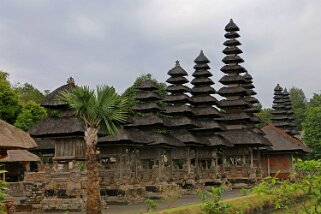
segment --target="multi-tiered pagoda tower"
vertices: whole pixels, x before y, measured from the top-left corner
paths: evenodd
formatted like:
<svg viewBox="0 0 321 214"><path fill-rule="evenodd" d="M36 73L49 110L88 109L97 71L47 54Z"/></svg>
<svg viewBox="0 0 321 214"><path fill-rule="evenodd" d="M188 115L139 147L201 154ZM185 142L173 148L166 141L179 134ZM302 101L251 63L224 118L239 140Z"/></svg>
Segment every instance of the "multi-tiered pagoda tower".
<svg viewBox="0 0 321 214"><path fill-rule="evenodd" d="M290 124L288 120L287 111L285 107L283 91L283 89L278 83L277 85L274 89L274 93L272 109L272 114L271 119L274 125L279 128L283 129L285 132L290 133Z"/></svg>
<svg viewBox="0 0 321 214"><path fill-rule="evenodd" d="M232 146L232 144L223 137L217 134L225 130L225 128L215 119L221 118L221 114L215 106L218 102L216 98L212 96L217 91L211 86L215 83L209 78L213 75L209 70L210 68L208 64L210 62L204 54L202 50L198 57L193 61L197 64L194 66L195 72L191 75L195 78L190 82L193 86L191 93L192 94L191 103L195 117L199 123L200 127L195 128L190 131L196 135L203 138L203 141L208 145L204 148L199 148L197 151L197 164L196 166L198 177L205 182L212 180L218 175L218 171L222 171L223 148ZM200 170L201 166L203 170Z"/></svg>
<svg viewBox="0 0 321 214"><path fill-rule="evenodd" d="M287 118L287 119L289 122L289 134L293 135L292 136L300 134L298 128L296 124L295 117L295 116L292 109L292 105L290 97L290 95L287 90L286 87L283 92L284 107L286 112Z"/></svg>
<svg viewBox="0 0 321 214"><path fill-rule="evenodd" d="M253 129L254 128L253 124L257 122L258 118L253 114L255 111L252 103L256 102L252 95L254 95L252 80L246 75L243 76L239 74L246 73L246 70L239 64L245 61L238 55L242 53L238 46L242 44L236 39L241 36L237 33L239 29L237 25L231 19L225 28L226 32L225 37L228 40L223 44L227 47L222 52L227 55L222 60L226 65L221 68L221 71L226 75L219 81L224 85L218 92L224 99L219 102L219 106L224 112L224 117L218 119L224 123L227 131L221 133L221 135L234 144L234 147L226 152L225 167L228 172L227 176L231 179L240 177L244 178L254 178L259 174L256 174L256 168L260 168L260 158L259 147L270 145L270 144L260 133L256 133Z"/></svg>

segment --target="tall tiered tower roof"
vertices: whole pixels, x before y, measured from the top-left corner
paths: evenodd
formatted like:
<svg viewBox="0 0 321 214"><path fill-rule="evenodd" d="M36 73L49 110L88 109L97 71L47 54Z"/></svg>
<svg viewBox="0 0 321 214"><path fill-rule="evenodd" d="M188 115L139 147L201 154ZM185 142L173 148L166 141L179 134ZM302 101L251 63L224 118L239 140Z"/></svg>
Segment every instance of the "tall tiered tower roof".
<svg viewBox="0 0 321 214"><path fill-rule="evenodd" d="M278 84L277 85L274 89L274 93L272 109L272 114L271 119L274 125L279 128L283 129L285 132L289 133L290 131L290 124L288 120L287 111L285 107L283 92L283 88Z"/></svg>
<svg viewBox="0 0 321 214"><path fill-rule="evenodd" d="M165 90L170 94L164 97L164 102L167 104L164 108L164 113L170 117L165 124L173 133L175 137L185 144L193 145L198 144L203 144L202 140L198 138L188 131L189 129L197 127L198 123L192 118L193 114L192 110L189 105L190 97L186 93L190 93L191 89L183 84L190 82L186 79L187 73L180 65L177 60L175 67L170 70L167 74L171 76L165 81L170 84Z"/></svg>
<svg viewBox="0 0 321 214"><path fill-rule="evenodd" d="M211 86L215 83L209 78L213 75L209 70L210 68L208 64L210 62L203 52L201 51L198 57L193 61L197 64L194 66L195 72L191 75L195 78L190 82L193 86L191 92L192 96L191 99L191 103L193 111L195 118L199 123L199 127L195 128L190 131L197 136L206 136L206 143L211 146L231 146L231 143L221 136L215 133L225 130L224 126L223 126L216 121L216 119L221 117L221 113L214 107L218 102L216 98L211 95L216 93L215 89Z"/></svg>
<svg viewBox="0 0 321 214"><path fill-rule="evenodd" d="M257 118L253 117L253 115L249 115L245 110L252 109L252 104L245 99L254 94L247 88L252 88L251 82L240 74L247 71L239 64L245 61L237 54L242 54L242 50L237 47L242 44L236 39L241 36L236 32L240 30L233 21L232 18L225 28L226 32L225 37L228 40L223 43L226 47L222 52L227 55L222 60L226 65L221 68L221 71L226 74L220 81L225 86L221 88L218 92L221 96L226 98L219 102L219 106L225 111L225 116L220 120L226 124L227 129L237 129L244 128L246 124L252 121L257 121Z"/></svg>
<svg viewBox="0 0 321 214"><path fill-rule="evenodd" d="M209 71L210 67L208 65L209 61L202 51L201 51L198 57L193 61L197 64L194 66L195 72L191 75L195 78L190 82L193 86L191 92L192 96L191 98L191 102L195 116L196 116L201 124L201 128L196 128L196 130L201 131L201 130L206 131L219 131L225 129L218 123L213 119L221 117L220 112L214 107L218 102L216 98L211 95L216 93L215 89L211 86L215 83L209 78L213 74Z"/></svg>
<svg viewBox="0 0 321 214"><path fill-rule="evenodd" d="M237 40L240 36L237 31L239 31L239 27L231 19L225 28L226 34L224 35L227 40L223 44L227 47L222 51L226 55L222 60L225 65L221 69L221 71L226 74L219 81L224 85L218 92L218 94L225 98L219 102L219 107L224 111L224 117L216 119L223 122L227 130L221 133L221 135L234 144L257 146L265 146L271 144L261 135L263 134L257 132L253 125L259 121L254 114L256 110L253 104L259 102L252 96L256 94L253 90L254 86L252 83L252 78L240 64L245 61L238 55L243 51L238 47L242 44ZM240 75L244 73L246 75Z"/></svg>
<svg viewBox="0 0 321 214"><path fill-rule="evenodd" d="M154 82L150 80L146 80L138 86L138 92L136 96L138 103L132 108L138 113L132 118L133 122L125 126L126 129L134 128L145 136L144 141L150 140L149 145L155 145L178 146L185 146L180 141L166 133L161 133L161 130L165 128L166 121L159 115L162 109L159 103L161 97L156 93L157 86Z"/></svg>
<svg viewBox="0 0 321 214"><path fill-rule="evenodd" d="M290 95L287 90L286 87L283 92L284 107L287 115L287 119L289 122L289 134L293 135L298 135L300 134L297 126L296 123L294 114L292 110L292 105L290 97Z"/></svg>

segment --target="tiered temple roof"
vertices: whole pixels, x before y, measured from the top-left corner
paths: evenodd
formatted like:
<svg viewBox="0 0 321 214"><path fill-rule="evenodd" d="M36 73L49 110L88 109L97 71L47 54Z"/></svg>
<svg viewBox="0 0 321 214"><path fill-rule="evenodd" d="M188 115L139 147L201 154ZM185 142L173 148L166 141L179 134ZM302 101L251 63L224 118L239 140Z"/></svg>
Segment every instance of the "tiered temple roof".
<svg viewBox="0 0 321 214"><path fill-rule="evenodd" d="M66 136L70 136L79 135L84 133L84 126L83 122L79 119L75 117L69 109L67 103L60 98L60 94L63 92L70 92L76 87L74 79L71 77L67 80L67 84L60 87L48 94L45 98L41 105L49 110L53 111L54 116L50 116L38 123L34 126L28 131L32 137L45 137Z"/></svg>
<svg viewBox="0 0 321 214"><path fill-rule="evenodd" d="M165 118L160 117L160 113L162 109L159 103L161 97L156 93L157 86L153 81L147 80L143 82L138 86L139 91L136 96L138 103L134 106L134 110L138 113L133 118L133 123L129 124L124 127L126 129L130 129L134 128L140 133L141 139L150 145L154 145L177 146L184 146L184 144L175 138L170 135L167 131L166 124L168 123Z"/></svg>
<svg viewBox="0 0 321 214"><path fill-rule="evenodd" d="M292 110L292 105L290 97L290 95L287 90L286 87L283 92L283 94L284 106L286 111L287 117L288 122L289 120L289 134L294 135L298 135L300 134L297 126L296 123L294 114Z"/></svg>
<svg viewBox="0 0 321 214"><path fill-rule="evenodd" d="M164 109L164 114L170 116L170 120L166 120L166 125L173 133L175 137L185 144L194 144L192 145L202 144L202 140L198 138L188 131L189 129L197 127L198 123L192 118L193 114L192 110L189 104L191 98L185 94L191 92L190 88L184 85L189 82L186 78L187 72L180 66L179 61L176 61L175 67L170 70L167 74L171 76L165 81L170 84L166 89L169 95L165 96L164 100L167 104Z"/></svg>
<svg viewBox="0 0 321 214"><path fill-rule="evenodd" d="M237 47L242 44L236 39L241 36L236 32L240 30L231 19L227 26L226 24L225 30L228 32L224 35L227 40L224 44L226 47L222 52L227 55L222 60L226 65L221 68L221 71L226 74L220 81L225 86L221 88L218 92L221 96L226 98L219 102L219 106L225 111L225 117L219 120L223 121L226 125L227 129L235 129L232 127L242 128L248 123L258 119L248 114L245 110L251 109L253 106L246 99L254 93L247 88L251 87L249 80L245 78L246 76L239 75L247 71L239 64L245 61L238 55L243 51Z"/></svg>
<svg viewBox="0 0 321 214"><path fill-rule="evenodd" d="M254 128L254 124L258 122L258 118L252 113L256 112L253 105L257 100L251 96L256 94L253 90L252 78L240 64L245 61L237 54L242 54L242 50L237 47L242 44L236 39L241 36L237 33L239 30L238 26L232 20L226 25L225 29L227 33L223 36L228 40L223 44L227 47L222 52L227 55L222 60L226 65L221 68L221 71L226 74L220 81L224 86L218 92L218 94L225 98L219 102L219 106L224 112L224 117L217 119L223 122L228 130L221 133L222 136L236 145L263 146L271 145L270 144L267 139L263 137L261 133L257 133ZM239 75L243 73L247 73L244 75Z"/></svg>
<svg viewBox="0 0 321 214"><path fill-rule="evenodd" d="M279 128L283 129L285 132L290 133L290 124L288 118L287 111L285 107L283 91L283 89L278 83L277 85L274 89L274 93L272 109L272 115L271 119L274 125Z"/></svg>
<svg viewBox="0 0 321 214"><path fill-rule="evenodd" d="M209 145L213 146L217 146L221 145L226 146L231 146L231 143L226 140L219 135L216 135L215 132L219 132L225 129L222 125L217 122L216 119L221 117L221 113L214 107L218 102L216 98L211 95L216 93L215 89L211 86L215 83L209 78L213 74L209 71L210 67L208 65L209 61L202 51L201 51L198 57L193 61L197 64L194 66L195 72L191 75L195 78L190 82L193 86L191 93L192 94L191 101L193 112L199 123L200 127L194 128L192 132L199 136L206 136L207 141Z"/></svg>

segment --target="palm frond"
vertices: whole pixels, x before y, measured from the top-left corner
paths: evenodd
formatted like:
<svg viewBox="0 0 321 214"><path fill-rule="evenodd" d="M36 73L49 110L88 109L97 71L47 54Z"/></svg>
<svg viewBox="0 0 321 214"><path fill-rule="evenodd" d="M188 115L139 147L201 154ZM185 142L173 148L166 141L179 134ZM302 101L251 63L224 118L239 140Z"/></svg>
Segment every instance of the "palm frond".
<svg viewBox="0 0 321 214"><path fill-rule="evenodd" d="M70 107L74 112L76 116L84 120L87 126L96 127L106 127L108 133L112 135L117 134L117 128L116 124L125 122L127 111L126 113L127 105L127 100L117 94L113 88L106 86L97 86L96 91L90 90L88 86L81 87L76 87L72 92L68 93L61 93L61 99L68 103Z"/></svg>

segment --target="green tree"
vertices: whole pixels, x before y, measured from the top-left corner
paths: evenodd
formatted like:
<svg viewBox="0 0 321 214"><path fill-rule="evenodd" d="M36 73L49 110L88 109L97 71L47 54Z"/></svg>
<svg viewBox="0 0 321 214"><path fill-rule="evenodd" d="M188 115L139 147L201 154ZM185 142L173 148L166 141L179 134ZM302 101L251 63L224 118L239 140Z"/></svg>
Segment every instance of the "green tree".
<svg viewBox="0 0 321 214"><path fill-rule="evenodd" d="M18 84L15 88L17 91L19 95L20 101L24 103L26 103L29 101L33 101L39 104L42 102L45 96L44 94L30 84L28 83L24 83L26 84L20 85Z"/></svg>
<svg viewBox="0 0 321 214"><path fill-rule="evenodd" d="M261 104L259 103L254 106L259 110L259 113L254 114L259 118L260 123L258 125L259 128L261 128L269 124L270 122L271 124L271 115L272 109L268 108L263 108Z"/></svg>
<svg viewBox="0 0 321 214"><path fill-rule="evenodd" d="M152 78L152 76L149 72L148 74L144 74L138 77L133 84L133 85L126 89L124 93L121 95L124 97L128 100L128 113L132 115L136 113L132 110L132 107L138 102L135 98L138 91L138 86L143 82L147 80L151 80L152 81L157 85L158 85L158 94L163 97L166 95L167 95L166 89L166 85L167 84L158 82L156 79Z"/></svg>
<svg viewBox="0 0 321 214"><path fill-rule="evenodd" d="M90 89L86 86L82 87L77 87L70 93L62 93L62 99L68 103L72 111L74 111L75 115L83 120L85 124L85 137L87 157L86 161L87 175L87 185L86 214L100 214L101 212L100 190L99 177L99 169L97 159L96 147L98 140L98 130L101 128L105 128L108 134L113 135L117 133L117 128L115 123L120 123L125 122L127 103L125 99L117 95L113 89L107 86L101 87L97 87L96 91Z"/></svg>
<svg viewBox="0 0 321 214"><path fill-rule="evenodd" d="M304 90L294 87L292 87L289 91L292 104L292 108L294 113L297 125L300 131L301 129L302 131L302 124L305 118L305 116L307 105L307 100L303 91Z"/></svg>
<svg viewBox="0 0 321 214"><path fill-rule="evenodd" d="M310 106L307 110L305 120L303 124L304 135L303 140L312 150L312 156L316 159L320 159L321 157L321 106L314 107Z"/></svg>
<svg viewBox="0 0 321 214"><path fill-rule="evenodd" d="M309 106L310 107L320 107L321 105L321 94L316 94L315 92L313 96L310 100L308 104Z"/></svg>
<svg viewBox="0 0 321 214"><path fill-rule="evenodd" d="M7 79L9 75L8 73L0 71L0 119L7 121L8 123L13 124L21 110L21 106L19 102L19 98L17 92L13 90L10 83Z"/></svg>
<svg viewBox="0 0 321 214"><path fill-rule="evenodd" d="M15 123L14 122L14 126L23 130L26 131L30 128L35 124L47 116L46 110L38 104L33 101L29 101L25 104L24 104L21 112L18 116Z"/></svg>

